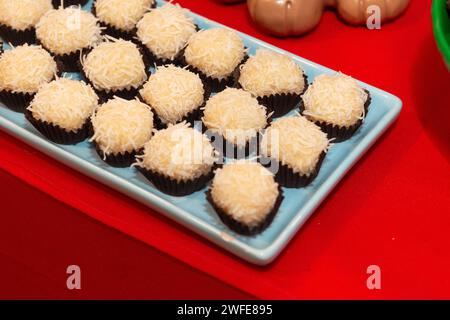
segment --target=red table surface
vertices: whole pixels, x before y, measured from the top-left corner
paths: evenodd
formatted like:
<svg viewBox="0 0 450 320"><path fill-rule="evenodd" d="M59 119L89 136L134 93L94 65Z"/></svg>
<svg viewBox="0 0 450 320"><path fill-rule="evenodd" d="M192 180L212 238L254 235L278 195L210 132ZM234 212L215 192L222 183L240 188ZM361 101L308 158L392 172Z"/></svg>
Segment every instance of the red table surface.
<svg viewBox="0 0 450 320"><path fill-rule="evenodd" d="M239 290L229 288L221 293L226 297L254 296L260 298L387 298L450 298L450 280L447 273L450 268L450 129L450 75L442 62L433 39L430 14L430 1L413 1L405 14L394 23L383 25L381 30L375 31L347 26L331 12L325 13L320 26L312 33L302 38L278 39L262 34L249 20L245 5L223 6L214 1L180 0L179 3L195 12L261 39L323 65L340 71L399 96L404 101L404 108L397 122L349 173L297 235L279 258L268 267L255 267L231 255L140 204L56 162L4 133L0 133L0 167L4 172L0 184L2 200L10 212L2 211L1 254L19 261L27 256L27 264L37 269L54 268L48 261L52 255L64 256L69 261L70 254L62 254L66 248L57 241L68 233L79 238L79 247L72 248L73 256L107 247L117 256L98 253L98 262L104 254L109 258L101 267L91 261L80 261L89 266L91 280L106 274L113 279L108 290L112 297L158 296L147 279L160 279L159 287L180 287L184 283L194 293L185 297L199 297L201 293L216 292L209 297L221 297L214 281L221 281ZM45 199L37 201L33 189L15 186L9 175L15 176L61 201L94 217L106 217L109 225L138 235L153 248L143 245L128 264L149 266L149 270L125 269L118 274L108 274L107 263L125 263L115 260L119 256L129 256L129 249L142 245L125 237L122 241L112 240L116 232L102 232L102 238L96 238L96 223L77 217L83 213L58 216L59 206L46 206ZM163 263L152 265L149 259L154 248L184 262L178 270ZM377 265L381 267L382 290L369 290L366 286L368 265ZM190 267L212 276L192 284L186 275ZM114 292L118 280L127 289L126 283L142 282L141 288L134 286L134 292ZM130 225L117 225L117 217L129 216ZM0 270L17 270L14 264L5 263L0 264ZM30 243L34 240L41 245L26 247L22 243ZM14 291L14 284L7 288Z"/></svg>

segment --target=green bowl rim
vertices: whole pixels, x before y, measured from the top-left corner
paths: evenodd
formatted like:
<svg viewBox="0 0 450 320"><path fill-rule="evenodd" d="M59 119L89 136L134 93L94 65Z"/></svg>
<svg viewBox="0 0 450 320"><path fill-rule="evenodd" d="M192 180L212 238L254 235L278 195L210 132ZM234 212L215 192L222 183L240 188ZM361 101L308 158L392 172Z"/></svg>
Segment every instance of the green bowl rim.
<svg viewBox="0 0 450 320"><path fill-rule="evenodd" d="M450 35L449 31L444 30L447 23L450 27L450 18L447 13L446 6L446 0L434 0L433 3L432 8L433 28L436 41L439 48L450 71Z"/></svg>

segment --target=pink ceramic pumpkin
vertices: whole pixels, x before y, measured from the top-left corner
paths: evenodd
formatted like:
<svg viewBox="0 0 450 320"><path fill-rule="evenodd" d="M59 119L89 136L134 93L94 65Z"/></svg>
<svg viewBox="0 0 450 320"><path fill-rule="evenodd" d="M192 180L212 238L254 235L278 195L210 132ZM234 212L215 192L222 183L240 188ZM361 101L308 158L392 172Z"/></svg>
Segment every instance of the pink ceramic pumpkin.
<svg viewBox="0 0 450 320"><path fill-rule="evenodd" d="M301 35L313 29L319 23L325 7L334 7L342 18L350 24L361 25L366 23L368 17L372 14L369 9L371 5L376 5L380 10L382 23L393 19L400 15L407 7L409 0L247 0L249 11L252 18L261 28L272 34L280 36ZM241 2L240 0L219 0L224 3Z"/></svg>

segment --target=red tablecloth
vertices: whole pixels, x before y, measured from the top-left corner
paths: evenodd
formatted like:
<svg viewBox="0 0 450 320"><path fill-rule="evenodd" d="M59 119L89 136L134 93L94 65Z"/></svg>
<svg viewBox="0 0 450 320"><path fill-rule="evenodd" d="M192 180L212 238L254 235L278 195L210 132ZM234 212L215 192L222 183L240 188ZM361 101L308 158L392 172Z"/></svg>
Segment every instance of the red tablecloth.
<svg viewBox="0 0 450 320"><path fill-rule="evenodd" d="M399 96L404 101L404 108L397 122L345 178L293 240L286 250L272 265L262 268L250 265L230 255L199 237L122 195L54 161L4 133L0 133L0 167L3 171L0 182L2 206L0 228L0 296L50 292L67 276L60 266L79 263L86 276L83 297L92 297L89 290L97 290L100 285L112 297L137 297L176 296L169 288L195 297L220 296L226 297L250 295L265 298L450 298L450 281L447 273L450 268L450 75L441 60L433 40L430 15L430 1L413 1L405 14L394 23L383 25L379 32L345 25L331 12L327 12L316 30L303 38L283 39L272 38L261 33L251 24L244 5L223 6L213 1L181 0L177 2L196 12L316 62L348 74ZM128 238L91 220L78 211L85 212L92 216L109 217L108 224L138 233L149 246ZM368 290L366 286L366 268L373 264L380 266L382 274L382 290ZM30 188L14 182L14 176L78 210L63 210L64 206ZM116 217L127 215L143 225L116 226ZM21 268L36 273L35 282L22 278ZM163 252L173 257L164 256L157 263L152 260L154 252ZM194 269L206 274L203 278L192 281ZM26 286L31 283L33 288L46 288L36 292ZM184 263L174 267L177 260Z"/></svg>

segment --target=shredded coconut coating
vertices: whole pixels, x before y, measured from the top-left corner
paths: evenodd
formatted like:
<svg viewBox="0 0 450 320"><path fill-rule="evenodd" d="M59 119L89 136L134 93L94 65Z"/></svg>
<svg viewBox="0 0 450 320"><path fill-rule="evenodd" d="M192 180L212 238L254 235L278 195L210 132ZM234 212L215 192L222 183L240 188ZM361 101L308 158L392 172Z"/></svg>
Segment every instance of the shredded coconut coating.
<svg viewBox="0 0 450 320"><path fill-rule="evenodd" d="M97 16L101 22L108 24L116 28L127 32L131 31L135 28L137 23L143 16L146 12L150 10L155 0L96 0L94 4Z"/></svg>
<svg viewBox="0 0 450 320"><path fill-rule="evenodd" d="M187 70L172 65L158 67L155 73L150 78L140 91L140 94L146 103L152 107L163 122L174 124L180 121L191 112L200 107L204 101L204 89L203 84L198 75Z"/></svg>
<svg viewBox="0 0 450 320"><path fill-rule="evenodd" d="M265 133L261 142L261 151L262 155L275 159L292 169L296 173L303 175L309 176L314 170L322 152L327 152L329 145L329 141L326 134L320 130L318 126L301 116L293 116L280 119L272 123Z"/></svg>
<svg viewBox="0 0 450 320"><path fill-rule="evenodd" d="M160 59L168 59L173 60L185 46L192 35L196 33L196 27L193 18L188 15L188 10L182 8L178 5L169 3L161 7L151 10L151 12L145 14L143 18L137 23L137 36L142 43L147 46L150 51Z"/></svg>
<svg viewBox="0 0 450 320"><path fill-rule="evenodd" d="M333 75L319 75L308 89L303 96L305 110L303 114L310 119L317 121L321 121L340 126L350 126L354 124L359 120L364 119L365 115L365 111L364 106L368 98L367 94L361 86L352 78L341 73Z"/></svg>
<svg viewBox="0 0 450 320"><path fill-rule="evenodd" d="M51 0L0 0L0 23L19 31L23 31L34 27L45 13L53 8Z"/></svg>
<svg viewBox="0 0 450 320"><path fill-rule="evenodd" d="M45 48L56 54L61 55L73 53L79 50L92 47L101 40L101 30L97 19L89 12L83 10L79 7L72 6L65 9L61 7L58 9L48 11L40 20L36 26L36 36Z"/></svg>
<svg viewBox="0 0 450 320"><path fill-rule="evenodd" d="M64 78L60 78L49 83L43 85L35 96L28 109L32 112L34 118L43 121L59 126L67 131L76 131L82 127L98 105L98 98L91 86L88 85L83 82Z"/></svg>
<svg viewBox="0 0 450 320"><path fill-rule="evenodd" d="M146 143L143 156L139 157L136 165L165 176L177 181L186 181L193 180L210 172L214 163L217 159L213 146L205 135L194 129L184 122L175 125L171 125L166 129L156 132L152 139Z"/></svg>
<svg viewBox="0 0 450 320"><path fill-rule="evenodd" d="M263 222L274 207L279 195L278 185L275 181L272 173L258 163L254 163L240 160L226 165L221 169L216 170L211 189L211 196L215 204L230 216L236 220L250 227L256 226Z"/></svg>
<svg viewBox="0 0 450 320"><path fill-rule="evenodd" d="M247 91L258 97L267 96L274 94L298 94L302 93L305 87L304 72L301 67L288 57L265 49L258 49L255 56L249 58L245 64L241 66L239 82L242 87Z"/></svg>
<svg viewBox="0 0 450 320"><path fill-rule="evenodd" d="M94 134L91 140L96 142L105 154L116 154L136 151L140 150L151 137L153 128L153 114L149 106L137 100L127 100L116 97L97 108L91 118L94 130Z"/></svg>
<svg viewBox="0 0 450 320"><path fill-rule="evenodd" d="M57 65L49 53L40 46L36 46L26 44L4 52L0 57L0 90L3 90L16 93L36 93L41 85L52 80L57 72Z"/></svg>
<svg viewBox="0 0 450 320"><path fill-rule="evenodd" d="M210 98L207 102L204 111L204 116L202 119L207 128L219 133L228 141L239 146L244 146L251 139L257 135L259 131L265 128L267 124L267 116L265 107L259 104L256 98L244 90L232 88L228 88L223 91Z"/></svg>
<svg viewBox="0 0 450 320"><path fill-rule="evenodd" d="M192 66L197 68L207 76L217 79L224 79L230 76L235 69L244 59L246 51L242 40L237 33L231 30L223 28L211 28L213 29L203 30L193 35L188 42L185 52L185 58L187 63Z"/></svg>
<svg viewBox="0 0 450 320"><path fill-rule="evenodd" d="M90 53L82 58L83 70L96 89L107 91L116 91L140 87L147 79L146 68L141 54L136 45L130 41L112 39L114 40L104 42L95 47Z"/></svg>

